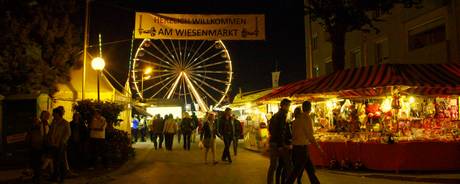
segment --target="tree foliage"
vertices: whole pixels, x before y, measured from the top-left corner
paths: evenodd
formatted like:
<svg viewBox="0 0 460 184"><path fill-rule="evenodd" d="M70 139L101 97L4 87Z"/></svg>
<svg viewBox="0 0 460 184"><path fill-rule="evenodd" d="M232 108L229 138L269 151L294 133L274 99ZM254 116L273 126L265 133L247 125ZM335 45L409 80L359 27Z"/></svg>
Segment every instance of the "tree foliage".
<svg viewBox="0 0 460 184"><path fill-rule="evenodd" d="M375 22L382 21L378 16L374 16L374 13L383 14L391 13L390 10L399 4L403 5L406 8L410 8L416 6L420 6L423 0L309 0L305 8L306 12L312 20L319 23L323 28L329 34L333 49L332 58L334 71L344 69L345 57L345 36L347 32L358 30L366 32L374 31L379 32L379 29L374 24Z"/></svg>
<svg viewBox="0 0 460 184"><path fill-rule="evenodd" d="M78 112L81 116L82 120L87 122L89 123L92 119L95 110L100 110L100 114L105 118L110 127L113 125L117 125L118 121L118 117L120 113L124 110L124 106L116 103L110 102L99 102L91 100L81 100L83 101L78 101L73 107L74 111Z"/></svg>
<svg viewBox="0 0 460 184"><path fill-rule="evenodd" d="M80 33L78 27L81 23L79 0L21 0L19 1L6 1L0 2L0 28L2 35L0 38L0 72L0 94L29 93L39 91L51 94L57 91L56 84L70 81L69 73L71 68L75 63L77 59L75 57L80 49Z"/></svg>
<svg viewBox="0 0 460 184"><path fill-rule="evenodd" d="M118 118L119 114L124 110L124 106L116 103L110 102L99 102L91 100L83 100L77 102L73 107L74 111L79 113L83 122L90 123L93 117L95 110L99 110L101 115L105 118L108 124L106 131L106 135L107 153L108 159L112 162L122 162L126 161L130 156L134 156L134 150L131 145L131 142L127 133L123 131L112 128L119 123Z"/></svg>

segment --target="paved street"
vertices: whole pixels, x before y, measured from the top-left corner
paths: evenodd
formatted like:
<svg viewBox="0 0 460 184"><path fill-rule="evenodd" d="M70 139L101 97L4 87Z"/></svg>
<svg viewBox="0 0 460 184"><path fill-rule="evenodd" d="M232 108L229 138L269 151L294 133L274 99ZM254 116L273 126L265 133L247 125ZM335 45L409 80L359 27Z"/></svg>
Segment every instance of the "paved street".
<svg viewBox="0 0 460 184"><path fill-rule="evenodd" d="M107 183L122 184L135 182L136 184L149 183L216 183L261 184L266 183L265 178L268 165L268 159L257 153L240 148L238 156L233 158L233 164L221 163L214 165L205 165L203 162L203 155L196 143L192 145L191 151L183 151L175 141L175 149L171 152L163 150L154 150L153 146L150 142L144 143L138 143L134 145L136 149L136 158L130 161L122 167L103 176L84 176L69 180L65 183ZM322 183L328 184L341 183L383 183L387 184L400 183L423 183L393 180L388 179L364 177L364 175L346 174L336 171L322 170L318 170L317 174ZM223 145L220 141L217 146L218 154L216 155L219 159L223 149ZM302 183L309 183L305 174Z"/></svg>

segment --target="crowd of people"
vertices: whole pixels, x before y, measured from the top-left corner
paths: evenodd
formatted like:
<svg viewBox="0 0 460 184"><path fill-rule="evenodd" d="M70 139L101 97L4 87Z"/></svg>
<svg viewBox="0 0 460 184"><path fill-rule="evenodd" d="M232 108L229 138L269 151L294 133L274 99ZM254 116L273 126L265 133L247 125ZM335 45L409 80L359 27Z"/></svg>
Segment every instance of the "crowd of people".
<svg viewBox="0 0 460 184"><path fill-rule="evenodd" d="M177 136L177 142L180 144L182 140L182 146L184 150L190 150L191 144L196 142L195 138L199 136L200 140L198 143L199 147L203 148L205 156L204 157L205 163L208 163L208 152L211 152L212 161L213 165L219 163L215 158L215 142L217 137L223 140L225 145L221 160L232 164L232 160L230 154L230 148L233 142L234 155L237 155L238 140L240 137L242 129L241 124L232 114L230 108L228 108L216 119L217 112L207 112L203 118L199 119L195 113L190 114L185 111L182 115L182 119L175 119L172 114L166 115L163 117L158 114L150 119L144 116L134 114L132 126L132 139L133 143L140 141L145 142L147 137L149 137L155 149L162 149L164 141L164 147L169 151L173 150L174 136Z"/></svg>
<svg viewBox="0 0 460 184"><path fill-rule="evenodd" d="M82 121L81 116L77 113L73 113L73 118L71 122L66 121L63 117L65 112L63 106L52 109L52 119L50 122L50 113L47 111L42 111L39 118L34 118L32 126L27 135L26 140L30 150L30 166L33 171L33 183L40 183L42 179L42 174L46 173L50 176L49 180L57 182L63 182L65 177L71 175L75 175L70 168L81 168L86 167L93 169L99 157L101 157L106 168L108 169L106 153L105 131L108 123L98 110L94 110L91 122Z"/></svg>
<svg viewBox="0 0 460 184"><path fill-rule="evenodd" d="M313 135L313 124L310 116L311 108L311 103L308 101L303 102L302 107L303 108L297 107L294 112L294 117L292 121L288 121L287 115L291 104L291 101L287 99L283 99L280 104L280 109L277 113L273 115L269 121L269 130L270 136L269 141L270 163L267 175L267 183L269 184L273 183L275 174L276 176L276 183L286 183L290 184L297 180L297 183L301 183L301 178L304 170L306 171L310 181L310 183L319 184L320 182L316 176L314 166L309 157L308 148L308 144L315 144L320 151L324 156L324 152L316 141Z"/></svg>
<svg viewBox="0 0 460 184"><path fill-rule="evenodd" d="M67 174L72 174L70 167L81 167L84 162L89 169L94 169L96 163L100 157L104 167L108 168L105 132L107 127L107 122L97 109L92 112L92 118L90 122L82 121L79 113L74 113L72 121L68 123L63 117L65 112L63 107L59 106L52 111L52 119L50 123L50 113L46 111L41 112L40 117L34 119L32 127L27 136L27 142L30 147L30 165L33 171L33 183L39 183L43 171L49 170L50 181L62 182ZM208 112L201 120L194 114L190 115L184 111L181 119L176 119L170 114L163 117L157 115L151 119L140 116L134 116L132 126L132 141L137 142L139 138L144 141L149 137L155 149L162 149L163 145L169 151L173 150L174 135L178 137L179 145L182 137L183 150L188 151L197 134L199 134L199 147L204 149L204 163L208 163L208 153L211 154L211 164L217 164L216 155L216 138L220 139L225 143L221 158L223 162L232 163L232 157L229 151L233 144L233 156L237 155L237 146L242 130L241 124L232 114L231 108L227 108L223 113ZM322 154L324 153L314 137L311 118L309 114L311 110L311 103L306 101L299 107L295 109L292 121L288 121L287 116L291 103L288 99L282 99L280 106L280 110L269 119L269 142L270 164L267 175L267 183L273 183L275 174L277 183L301 183L302 171L306 171L311 183L319 183L313 164L308 156L308 144L315 144Z"/></svg>

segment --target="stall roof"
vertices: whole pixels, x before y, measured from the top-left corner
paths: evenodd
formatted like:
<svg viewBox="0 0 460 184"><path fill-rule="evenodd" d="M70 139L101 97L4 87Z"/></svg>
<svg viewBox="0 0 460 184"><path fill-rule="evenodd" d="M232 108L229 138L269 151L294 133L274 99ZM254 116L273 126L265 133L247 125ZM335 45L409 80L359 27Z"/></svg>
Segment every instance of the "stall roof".
<svg viewBox="0 0 460 184"><path fill-rule="evenodd" d="M390 64L376 65L364 67L349 69L338 71L324 77L311 79L300 81L286 85L259 99L266 100L277 98L296 96L305 96L319 94L332 94L344 97L355 97L360 96L364 97L377 96L388 94L393 86L404 86L405 92L426 95L445 95L460 94L460 64L456 63L448 64Z"/></svg>
<svg viewBox="0 0 460 184"><path fill-rule="evenodd" d="M149 116L153 117L153 115L152 115L142 108L135 105L132 106L133 108L134 113L139 114L145 116Z"/></svg>
<svg viewBox="0 0 460 184"><path fill-rule="evenodd" d="M259 101L263 101L267 100L280 98L293 96L299 89L309 88L316 81L320 79L321 78L314 78L312 79L304 80L291 83L290 83L279 88L273 90L269 93L262 97L256 100Z"/></svg>
<svg viewBox="0 0 460 184"><path fill-rule="evenodd" d="M234 107L236 106L245 105L246 103L250 103L255 101L263 96L264 96L272 92L275 89L262 89L264 90L260 90L237 94L233 100L232 104L230 106Z"/></svg>

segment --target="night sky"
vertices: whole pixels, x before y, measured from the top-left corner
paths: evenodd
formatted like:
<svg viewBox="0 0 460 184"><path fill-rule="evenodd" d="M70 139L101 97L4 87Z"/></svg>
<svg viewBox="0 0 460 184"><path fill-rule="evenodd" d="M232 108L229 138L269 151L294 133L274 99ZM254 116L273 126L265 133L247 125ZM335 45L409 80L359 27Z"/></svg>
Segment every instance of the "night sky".
<svg viewBox="0 0 460 184"><path fill-rule="evenodd" d="M91 2L90 17L90 45L97 45L98 40L97 35L101 32L103 43L119 41L115 43L103 46L103 55L107 63L107 70L123 84L128 74L128 65L130 50L130 42L134 25L134 12L139 11L162 13L185 13L208 14L265 14L266 24L266 41L225 41L233 62L234 80L232 84L231 96L235 95L241 86L243 92L262 89L271 88L271 72L275 70L276 62L281 73L280 81L281 85L291 82L304 79L306 75L305 44L305 32L303 22L303 0L237 0L227 1L205 0L137 0L133 1L119 0L96 0ZM92 54L97 55L97 47L93 47L89 50ZM136 40L134 46L135 51L141 40Z"/></svg>

